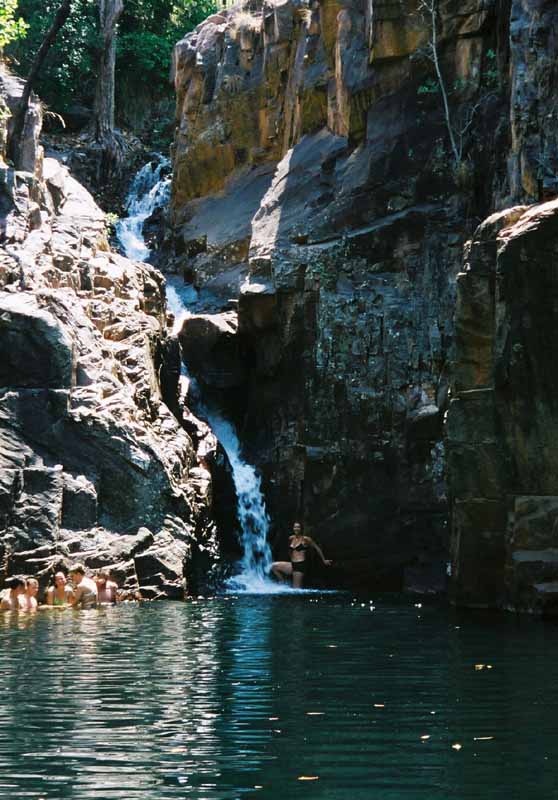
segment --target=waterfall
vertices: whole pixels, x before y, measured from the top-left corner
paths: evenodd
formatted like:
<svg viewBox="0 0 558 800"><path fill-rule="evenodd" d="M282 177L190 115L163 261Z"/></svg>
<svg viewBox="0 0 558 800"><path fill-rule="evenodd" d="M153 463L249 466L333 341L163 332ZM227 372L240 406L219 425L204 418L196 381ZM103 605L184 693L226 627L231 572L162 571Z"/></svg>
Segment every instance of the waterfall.
<svg viewBox="0 0 558 800"><path fill-rule="evenodd" d="M241 446L234 426L218 413L206 409L206 415L209 425L226 452L232 469L238 504L237 510L241 531L240 537L243 550L243 556L238 566L239 570L226 584L231 591L254 593L268 593L284 591L285 587L272 581L269 577L272 560L271 549L268 542L269 520L261 487L261 479L258 475L255 468L244 460L241 453Z"/></svg>
<svg viewBox="0 0 558 800"><path fill-rule="evenodd" d="M243 553L236 574L227 581L227 589L234 592L269 593L289 591L288 587L274 582L268 577L272 561L271 550L267 540L269 524L260 478L255 468L244 460L241 453L241 445L234 427L220 412L208 407L201 396L197 382L188 375L187 369L183 367L183 376L190 381L189 395L195 397L196 413L205 418L227 454L232 470L238 505L238 517L241 530L240 537ZM127 257L135 260L146 261L150 253L143 236L143 223L154 211L167 203L170 195L169 160L159 155L157 162L149 162L137 174L132 182L126 203L127 216L117 223L117 236ZM167 276L167 303L176 320L173 333L178 333L184 318L189 314L188 305L197 300L197 291L175 276Z"/></svg>
<svg viewBox="0 0 558 800"><path fill-rule="evenodd" d="M170 196L170 161L162 155L157 155L156 160L149 162L141 168L134 178L127 197L125 207L128 215L119 221L116 226L117 237L127 258L138 261L146 261L150 255L150 251L145 242L143 235L143 225L147 218L156 210L167 204Z"/></svg>
<svg viewBox="0 0 558 800"><path fill-rule="evenodd" d="M231 468L237 499L237 514L240 525L240 543L244 552L233 576L227 580L226 586L229 591L239 593L263 593L267 594L289 591L289 588L270 579L269 575L272 561L272 554L268 541L269 521L260 479L254 466L246 462L242 457L240 441L234 425L223 417L222 413L209 406L202 398L199 383L189 375L187 368L183 365L182 374L189 383L188 395L194 406L194 413L207 421L212 431L227 454Z"/></svg>

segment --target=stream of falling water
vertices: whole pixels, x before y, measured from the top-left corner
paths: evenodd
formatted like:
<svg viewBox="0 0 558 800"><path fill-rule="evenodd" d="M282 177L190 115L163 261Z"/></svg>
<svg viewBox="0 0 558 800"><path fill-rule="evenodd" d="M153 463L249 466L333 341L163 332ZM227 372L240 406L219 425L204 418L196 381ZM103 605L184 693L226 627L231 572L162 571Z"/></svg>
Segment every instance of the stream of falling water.
<svg viewBox="0 0 558 800"><path fill-rule="evenodd" d="M116 228L117 237L127 257L137 261L146 261L150 254L150 248L146 245L143 233L143 225L150 215L156 210L164 206L169 201L171 180L169 172L170 168L170 160L161 155L158 156L143 166L134 177L125 205L127 216L118 221Z"/></svg>
<svg viewBox="0 0 558 800"><path fill-rule="evenodd" d="M240 527L240 541L244 553L238 565L236 574L227 581L227 587L231 592L262 593L284 592L287 588L268 578L272 561L271 549L268 543L269 519L261 486L261 480L253 466L244 461L238 436L233 424L225 419L220 411L209 407L201 396L199 387L183 366L183 374L190 382L190 396L196 396L196 413L205 418L227 454L231 466L238 504L237 510ZM117 223L117 236L124 252L128 258L139 261L146 261L151 253L143 235L143 225L150 215L168 202L170 191L169 160L159 155L157 160L148 163L138 172L133 181L126 202L128 216ZM179 279L167 278L167 303L176 320L174 331L178 332L184 318L190 313L187 305L195 299L195 290L181 283Z"/></svg>

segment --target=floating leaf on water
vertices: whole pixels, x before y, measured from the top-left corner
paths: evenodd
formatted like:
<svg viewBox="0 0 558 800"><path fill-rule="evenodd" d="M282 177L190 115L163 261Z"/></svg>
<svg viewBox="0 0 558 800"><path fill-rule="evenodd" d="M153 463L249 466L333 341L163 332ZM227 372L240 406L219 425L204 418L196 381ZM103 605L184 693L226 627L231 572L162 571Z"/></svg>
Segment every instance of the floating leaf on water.
<svg viewBox="0 0 558 800"><path fill-rule="evenodd" d="M486 667L487 669L491 669L493 668L491 664L487 664Z"/></svg>
<svg viewBox="0 0 558 800"><path fill-rule="evenodd" d="M325 712L306 712L306 715L311 716L320 716L325 714Z"/></svg>
<svg viewBox="0 0 558 800"><path fill-rule="evenodd" d="M482 736L480 737L473 737L473 741L486 741L493 740L494 738L494 736Z"/></svg>
<svg viewBox="0 0 558 800"><path fill-rule="evenodd" d="M484 669L486 665L484 664L475 664L473 668L477 671L483 670Z"/></svg>
<svg viewBox="0 0 558 800"><path fill-rule="evenodd" d="M319 776L299 776L298 779L300 781L314 781L319 779Z"/></svg>
<svg viewBox="0 0 558 800"><path fill-rule="evenodd" d="M430 737L430 735L421 735L420 739L424 741L429 739Z"/></svg>
<svg viewBox="0 0 558 800"><path fill-rule="evenodd" d="M263 789L263 785L254 785L254 789Z"/></svg>
<svg viewBox="0 0 558 800"><path fill-rule="evenodd" d="M334 644L330 644L326 646L329 648L336 648L339 646Z"/></svg>
<svg viewBox="0 0 558 800"><path fill-rule="evenodd" d="M268 717L269 721L276 721L280 719L278 716L273 716L275 717Z"/></svg>
<svg viewBox="0 0 558 800"><path fill-rule="evenodd" d="M374 704L374 708L384 708L385 706L385 704Z"/></svg>
<svg viewBox="0 0 558 800"><path fill-rule="evenodd" d="M459 743L455 743L451 746L452 748L453 749L459 751L461 748L462 750L462 745Z"/></svg>

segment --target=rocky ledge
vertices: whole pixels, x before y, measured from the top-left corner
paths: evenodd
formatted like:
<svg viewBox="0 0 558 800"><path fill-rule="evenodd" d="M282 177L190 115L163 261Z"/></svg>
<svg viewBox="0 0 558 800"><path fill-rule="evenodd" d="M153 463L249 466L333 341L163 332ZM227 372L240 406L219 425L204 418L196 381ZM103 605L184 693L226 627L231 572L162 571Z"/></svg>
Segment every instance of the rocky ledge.
<svg viewBox="0 0 558 800"><path fill-rule="evenodd" d="M179 345L166 334L164 278L152 267L125 259L108 249L104 215L87 192L56 159L44 159L38 141L41 118L40 104L33 103L27 116L24 171L16 172L0 158L0 206L2 214L0 265L0 584L9 575L21 573L37 575L44 585L51 572L79 559L91 568L108 567L124 589L145 598L183 597L186 590L196 588L198 573L210 576L219 556L216 527L212 519L212 483L208 466L216 452L216 441L207 428L187 412L179 412ZM21 83L5 74L0 79L3 104L9 108L21 93ZM0 138L4 145L9 131Z"/></svg>
<svg viewBox="0 0 558 800"><path fill-rule="evenodd" d="M175 265L188 279L222 297L226 318L191 320L181 335L200 379L235 416L253 460L262 470L273 519L286 527L296 515L304 518L341 570L330 573L335 583L431 589L443 587L450 550L453 558L453 596L458 603L535 608L547 604L558 579L553 513L557 468L543 431L552 431L552 346L540 338L551 331L553 235L549 212L536 207L529 223L514 206L550 200L557 194L556 4L543 0L442 0L432 3L436 28L420 0L253 0L213 15L176 45L174 63L177 103L172 210ZM463 246L473 236L465 261L471 265L460 279L456 318L456 276L463 268ZM236 321L224 301L239 297ZM447 440L442 422L452 398ZM200 370L195 356L203 351L206 365ZM510 207L495 223L490 214ZM449 98L445 115L441 79ZM545 325L535 321L539 302ZM434 40L439 72L432 65Z"/></svg>
<svg viewBox="0 0 558 800"><path fill-rule="evenodd" d="M475 107L475 129L460 171L454 169L432 64L425 56L431 32L418 2L258 0L215 14L177 44L174 58L177 107L172 206L176 266L196 285L227 299L238 297L238 326L192 320L182 338L198 342L205 326L209 346L191 348L208 355L212 365L195 375L212 391L222 391L222 401L236 418L251 456L263 472L273 519L286 530L296 516L302 516L340 568L330 573L334 583L395 588L405 585L433 590L444 587L448 547L447 500L442 422L446 407L455 282L471 215L485 216L492 188L501 178L502 163L489 160L481 144L505 137L500 125L503 97L494 74L505 61L507 27L498 22L496 4L472 0L464 4L439 3L439 56L448 86L452 86L452 111L460 121Z"/></svg>

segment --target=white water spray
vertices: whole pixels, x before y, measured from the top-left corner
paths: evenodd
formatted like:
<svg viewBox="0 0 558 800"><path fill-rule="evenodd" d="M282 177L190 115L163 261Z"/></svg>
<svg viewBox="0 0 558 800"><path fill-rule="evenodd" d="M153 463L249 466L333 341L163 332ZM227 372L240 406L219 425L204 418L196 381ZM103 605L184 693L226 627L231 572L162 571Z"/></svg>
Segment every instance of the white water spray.
<svg viewBox="0 0 558 800"><path fill-rule="evenodd" d="M249 464L242 458L240 442L234 426L217 413L205 410L210 427L225 450L231 465L238 503L237 512L241 530L240 538L243 551L242 559L238 565L239 571L227 581L228 589L235 592L256 593L275 593L285 591L286 587L273 581L269 577L272 560L271 549L268 542L269 520L261 487L261 479L253 466Z"/></svg>
<svg viewBox="0 0 558 800"><path fill-rule="evenodd" d="M146 261L150 253L143 236L143 225L147 218L156 210L167 204L170 196L171 179L169 174L170 162L166 157L159 155L156 160L148 162L135 176L126 200L126 209L128 216L120 220L116 226L117 237L127 257L137 261Z"/></svg>

